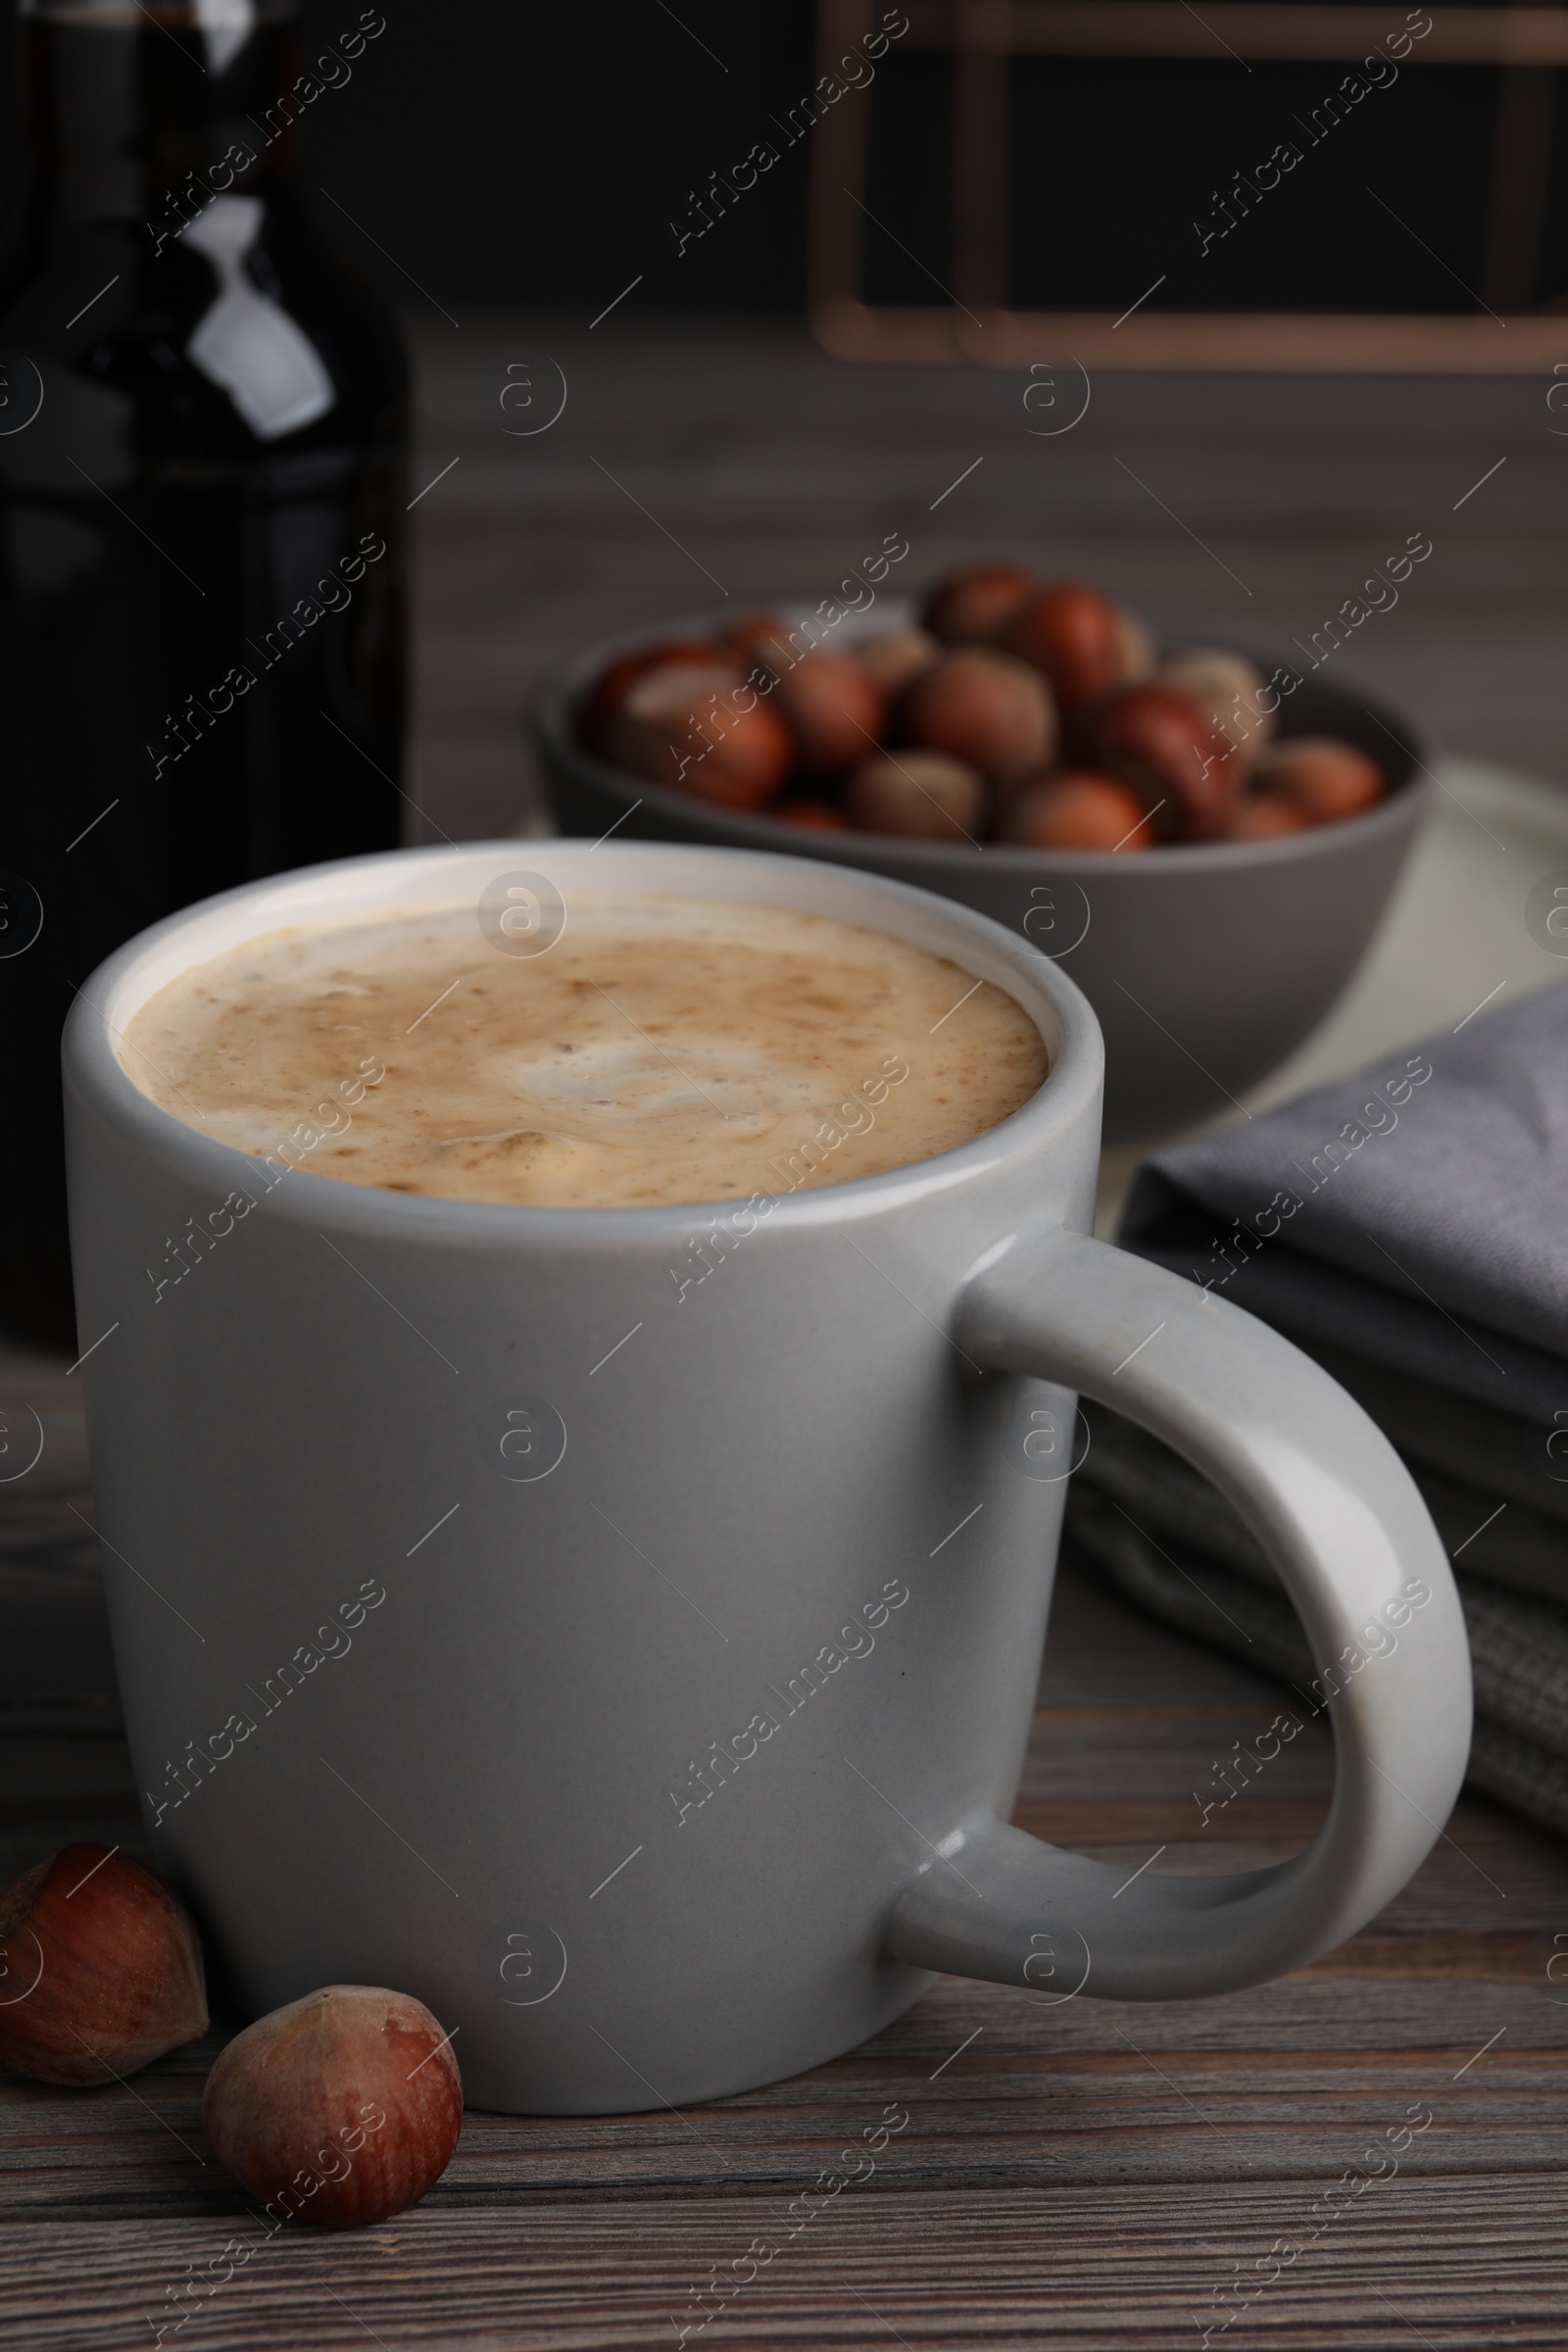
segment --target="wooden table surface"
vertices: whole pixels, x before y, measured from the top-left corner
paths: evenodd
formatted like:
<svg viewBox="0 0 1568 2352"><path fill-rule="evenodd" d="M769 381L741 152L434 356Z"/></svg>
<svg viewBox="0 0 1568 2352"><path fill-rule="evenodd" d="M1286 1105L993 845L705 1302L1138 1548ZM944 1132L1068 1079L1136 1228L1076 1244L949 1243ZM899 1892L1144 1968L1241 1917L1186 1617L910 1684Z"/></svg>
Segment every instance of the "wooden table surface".
<svg viewBox="0 0 1568 2352"><path fill-rule="evenodd" d="M874 2041L800 2079L686 2113L566 2121L469 2114L453 2166L420 2207L358 2236L289 2233L268 2246L201 2132L201 2084L233 2021L127 2082L74 2093L0 2077L0 2340L61 2352L105 2352L164 2340L223 2352L256 2345L563 2347L672 2345L698 2291L763 2238L781 2250L703 2333L714 2345L1196 2345L1240 2273L1256 2299L1217 2340L1232 2346L1558 2345L1568 2341L1564 2105L1568 2091L1567 1964L1568 1848L1490 1804L1466 1798L1411 1887L1354 1941L1281 1984L1194 2005L1051 2000L948 1979ZM1135 1868L1234 1869L1284 1857L1313 1834L1332 1772L1328 1735L1311 1726L1242 1797L1200 1823L1214 1759L1267 1727L1283 1695L1262 1679L1144 1621L1074 1567L1060 1582L1017 1821L1032 1832ZM116 1712L97 1575L86 1552L53 1569L0 1567L0 1740L7 1764L0 1862L8 1875L56 1843L91 1837L147 1856ZM909 2116L866 2181L845 2190L787 2246L785 2209L890 2102ZM1348 2172L1369 2181L1332 2221L1311 2208ZM208 2265L236 2236L259 2251L222 2284ZM215 2281L176 2337L180 2290L194 2275ZM1394 2172L1367 2153L1418 2124ZM1281 2270L1277 2240L1303 2248Z"/></svg>
<svg viewBox="0 0 1568 2352"><path fill-rule="evenodd" d="M1251 2346L1568 2346L1568 1847L1487 1802L1464 1798L1412 1886L1355 1940L1280 1984L1195 2005L1060 2002L948 1979L875 2041L802 2079L688 2113L569 2121L469 2115L452 2168L421 2207L354 2237L288 2233L266 2247L201 2134L200 2087L222 2032L125 2083L71 2094L0 2076L0 2341L60 2352L174 2342L205 2352L259 2346L672 2346L717 2268L734 2279L756 2238L780 2248L692 2344L1121 2347ZM676 334L475 323L420 339L427 391L423 480L464 460L418 506L423 554L417 801L430 826L459 837L512 829L531 807L516 706L538 662L610 628L714 601L697 564L741 597L820 594L889 528L909 532L915 577L978 549L1018 549L1139 598L1162 629L1282 643L1316 626L1374 558L1424 527L1437 543L1419 598L1361 632L1357 672L1419 710L1452 746L1561 775L1554 717L1568 592L1546 509L1561 452L1521 385L1108 379L1073 436L1028 442L1020 377L833 368L784 331ZM1204 1828L1215 1759L1267 1727L1279 1700L1268 1682L1147 1623L1069 1563L1058 1592L1017 1821L1035 1833L1135 1868L1232 1870L1298 1851L1323 1813L1333 1757L1315 1726ZM97 1572L85 1548L42 1566L0 1556L0 1864L5 1876L75 1837L145 1850L117 1713ZM783 2210L890 2101L910 2118L865 2180L785 2245ZM507 364L551 351L566 369L567 415L546 435L507 441L498 401ZM236 2235L260 2248L221 2285L208 2264ZM1182 516L1183 531L1115 466L1118 457ZM1452 503L1500 454L1510 462L1455 514ZM978 456L988 462L931 514L940 492ZM1405 2131L1396 2172L1371 2155Z"/></svg>

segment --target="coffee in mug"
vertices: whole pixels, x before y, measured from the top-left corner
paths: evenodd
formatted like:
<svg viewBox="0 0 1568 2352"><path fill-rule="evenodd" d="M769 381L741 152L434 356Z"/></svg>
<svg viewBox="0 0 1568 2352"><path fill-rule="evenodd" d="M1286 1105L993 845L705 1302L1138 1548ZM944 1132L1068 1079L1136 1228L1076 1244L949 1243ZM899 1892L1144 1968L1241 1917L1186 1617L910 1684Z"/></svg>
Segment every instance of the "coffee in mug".
<svg viewBox="0 0 1568 2352"><path fill-rule="evenodd" d="M793 907L610 895L577 899L545 949L522 956L466 902L277 931L179 975L138 1012L127 1030L126 1064L146 1092L176 1118L277 1165L412 1194L517 1204L610 1207L713 1201L868 1177L939 1155L1001 1123L1039 1091L1049 1064L1040 1027L1011 996L946 957L883 933Z"/></svg>

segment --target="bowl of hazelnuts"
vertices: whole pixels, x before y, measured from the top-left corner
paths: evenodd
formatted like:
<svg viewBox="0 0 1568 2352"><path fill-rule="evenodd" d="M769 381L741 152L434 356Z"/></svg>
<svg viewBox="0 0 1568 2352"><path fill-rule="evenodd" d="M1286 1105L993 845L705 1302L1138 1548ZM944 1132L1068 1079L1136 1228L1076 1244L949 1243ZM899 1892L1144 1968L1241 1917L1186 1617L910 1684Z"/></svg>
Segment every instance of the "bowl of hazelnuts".
<svg viewBox="0 0 1568 2352"><path fill-rule="evenodd" d="M954 897L1016 930L1072 973L1093 1004L1106 1039L1106 1141L1152 1140L1212 1115L1278 1065L1324 1018L1360 964L1414 840L1430 792L1419 742L1406 721L1350 687L1320 680L1310 666L1200 644L1161 652L1141 619L1090 585L1049 581L1013 564L979 564L946 576L915 603L714 615L596 648L544 680L531 718L559 823L593 838L613 827L644 837L780 851L848 863Z"/></svg>

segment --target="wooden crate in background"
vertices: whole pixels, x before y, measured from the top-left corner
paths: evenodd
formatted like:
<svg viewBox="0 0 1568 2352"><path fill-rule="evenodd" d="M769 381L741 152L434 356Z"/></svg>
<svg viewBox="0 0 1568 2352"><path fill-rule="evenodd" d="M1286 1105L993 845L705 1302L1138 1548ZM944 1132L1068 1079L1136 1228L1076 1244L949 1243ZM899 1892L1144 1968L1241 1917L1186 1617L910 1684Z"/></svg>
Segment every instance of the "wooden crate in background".
<svg viewBox="0 0 1568 2352"><path fill-rule="evenodd" d="M1568 63L1568 10L1560 6L1427 6L1432 27L1413 43L1399 69L1476 68L1479 132L1491 145L1482 269L1470 312L1176 310L1140 299L1133 310L1024 310L1007 304L1010 86L1014 59L1214 62L1217 69L1287 63L1351 66L1406 22L1402 8L1206 0L1200 10L1180 0L901 0L909 24L897 49L952 56L951 299L908 306L866 300L866 236L899 229L868 213L871 90L857 90L825 109L813 129L809 275L811 322L819 343L834 356L855 360L1025 365L1038 356L1068 354L1086 368L1537 373L1568 354L1568 294L1536 300L1536 278L1548 204L1559 68ZM882 16L875 0L818 0L818 74L824 74Z"/></svg>

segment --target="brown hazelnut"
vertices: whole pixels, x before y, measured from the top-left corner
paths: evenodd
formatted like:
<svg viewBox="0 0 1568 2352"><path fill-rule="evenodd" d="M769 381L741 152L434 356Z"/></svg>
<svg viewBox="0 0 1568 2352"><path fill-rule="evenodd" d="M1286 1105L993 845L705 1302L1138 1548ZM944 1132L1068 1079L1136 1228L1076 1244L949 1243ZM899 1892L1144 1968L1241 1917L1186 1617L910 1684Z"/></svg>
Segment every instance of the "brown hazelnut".
<svg viewBox="0 0 1568 2352"><path fill-rule="evenodd" d="M1241 766L1249 771L1275 732L1275 715L1261 707L1266 682L1256 666L1241 655L1218 649L1190 649L1161 662L1155 674L1158 679L1193 695L1213 723L1235 745Z"/></svg>
<svg viewBox="0 0 1568 2352"><path fill-rule="evenodd" d="M1113 607L1118 657L1117 683L1138 683L1155 672L1156 651L1152 633L1141 616L1120 606Z"/></svg>
<svg viewBox="0 0 1568 2352"><path fill-rule="evenodd" d="M947 576L928 592L920 616L924 629L944 644L990 642L1038 587L1035 575L1016 565L971 565Z"/></svg>
<svg viewBox="0 0 1568 2352"><path fill-rule="evenodd" d="M820 648L825 632L821 623L810 617L792 625L782 616L760 615L737 623L723 638L724 657L734 662L764 693L771 683Z"/></svg>
<svg viewBox="0 0 1568 2352"><path fill-rule="evenodd" d="M1151 848L1157 837L1149 822L1148 805L1127 786L1107 777L1079 771L1029 779L1010 795L998 837L1008 845L1048 850L1085 850L1136 852Z"/></svg>
<svg viewBox="0 0 1568 2352"><path fill-rule="evenodd" d="M789 624L777 612L744 614L713 635L712 644L728 660L745 670L759 660L766 660L771 652L787 644Z"/></svg>
<svg viewBox="0 0 1568 2352"><path fill-rule="evenodd" d="M463 2106L461 2076L449 2041L429 2010L410 1996L375 1987L333 1984L283 2006L247 2028L221 2050L207 2081L202 2115L209 2139L224 2168L274 2213L325 2228L347 2228L387 2219L421 2198L445 2170L458 2143Z"/></svg>
<svg viewBox="0 0 1568 2352"><path fill-rule="evenodd" d="M1308 829L1312 821L1301 808L1280 795L1248 793L1237 803L1229 827L1229 837L1236 840L1257 841L1278 838Z"/></svg>
<svg viewBox="0 0 1568 2352"><path fill-rule="evenodd" d="M606 727L605 756L639 777L726 806L749 809L760 807L781 785L794 763L795 746L788 729L771 705L738 670L710 657L709 668L682 665L654 670L633 685Z"/></svg>
<svg viewBox="0 0 1568 2352"><path fill-rule="evenodd" d="M1331 738L1291 737L1275 745L1260 758L1252 773L1257 791L1282 798L1300 809L1309 823L1333 822L1362 812L1384 796L1385 779L1381 766L1358 748Z"/></svg>
<svg viewBox="0 0 1568 2352"><path fill-rule="evenodd" d="M896 714L899 738L920 748L945 752L998 780L1024 774L1050 760L1056 744L1055 715L1048 684L1022 663L990 649L975 647L951 652L917 678L902 698Z"/></svg>
<svg viewBox="0 0 1568 2352"><path fill-rule="evenodd" d="M57 2084L99 2084L131 2073L206 2032L208 2024L201 1947L191 1919L164 1883L128 1857L99 1844L72 1843L16 1879L0 1898L0 2058L25 2075Z"/></svg>
<svg viewBox="0 0 1568 2352"><path fill-rule="evenodd" d="M1142 796L1155 816L1160 839L1207 840L1224 836L1239 790L1240 770L1228 739L1210 725L1200 703L1184 691L1154 680L1115 690L1079 712L1072 729L1076 754L1087 767L1122 781Z"/></svg>
<svg viewBox="0 0 1568 2352"><path fill-rule="evenodd" d="M887 719L886 698L874 680L859 663L845 654L817 649L779 670L771 701L795 736L806 770L818 775L838 772L864 756L881 738Z"/></svg>
<svg viewBox="0 0 1568 2352"><path fill-rule="evenodd" d="M955 846L960 839L978 840L985 815L986 792L983 778L973 765L940 752L915 749L868 758L850 775L843 804L851 825L867 832L939 840Z"/></svg>
<svg viewBox="0 0 1568 2352"><path fill-rule="evenodd" d="M679 665L711 668L716 659L713 647L695 640L672 640L647 646L617 657L596 679L583 698L579 709L578 733L588 748L605 755L608 724L637 681L654 670Z"/></svg>
<svg viewBox="0 0 1568 2352"><path fill-rule="evenodd" d="M841 810L826 802L803 800L776 807L768 812L780 821L804 830L838 832L850 830L848 820Z"/></svg>
<svg viewBox="0 0 1568 2352"><path fill-rule="evenodd" d="M998 636L999 645L1049 677L1063 715L1067 715L1123 679L1126 651L1122 615L1111 602L1095 589L1077 583L1063 583L1040 591L1026 602Z"/></svg>
<svg viewBox="0 0 1568 2352"><path fill-rule="evenodd" d="M896 697L939 658L941 649L936 639L920 628L908 627L885 631L855 640L852 650L855 658L889 698Z"/></svg>

